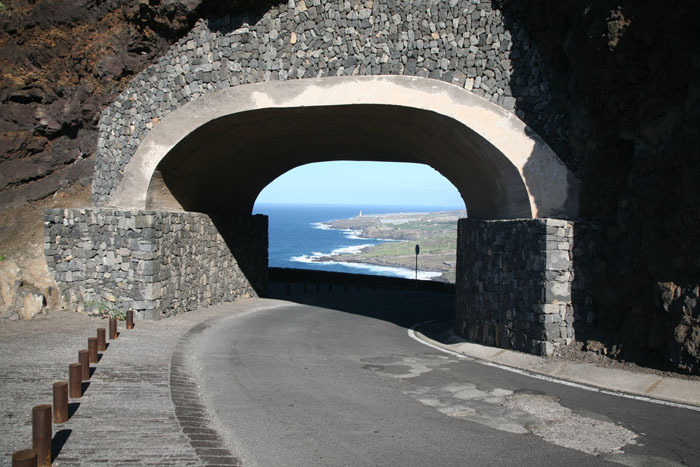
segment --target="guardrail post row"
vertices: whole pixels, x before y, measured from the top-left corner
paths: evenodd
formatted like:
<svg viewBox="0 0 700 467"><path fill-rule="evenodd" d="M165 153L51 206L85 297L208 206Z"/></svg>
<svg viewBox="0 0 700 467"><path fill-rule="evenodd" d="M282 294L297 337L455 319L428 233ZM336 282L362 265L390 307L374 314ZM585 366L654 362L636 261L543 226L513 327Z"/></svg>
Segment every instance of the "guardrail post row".
<svg viewBox="0 0 700 467"><path fill-rule="evenodd" d="M81 363L71 363L69 366L69 394L71 398L80 398L82 395L82 367Z"/></svg>
<svg viewBox="0 0 700 467"><path fill-rule="evenodd" d="M60 381L53 384L53 421L57 424L66 422L68 419L68 383L65 381Z"/></svg>
<svg viewBox="0 0 700 467"><path fill-rule="evenodd" d="M116 318L110 318L109 321L109 339L112 340L117 339L117 322Z"/></svg>
<svg viewBox="0 0 700 467"><path fill-rule="evenodd" d="M37 452L33 449L27 449L25 450L16 451L12 456L12 467L37 467Z"/></svg>
<svg viewBox="0 0 700 467"><path fill-rule="evenodd" d="M106 329L104 328L98 328L97 331L97 341L98 351L105 351L106 349Z"/></svg>
<svg viewBox="0 0 700 467"><path fill-rule="evenodd" d="M79 361L81 365L81 377L82 381L86 381L90 379L89 351L84 349L79 351Z"/></svg>
<svg viewBox="0 0 700 467"><path fill-rule="evenodd" d="M89 340L88 341L89 363L97 363L98 361L97 342L97 338L95 337L91 337L87 339Z"/></svg>
<svg viewBox="0 0 700 467"><path fill-rule="evenodd" d="M128 310L126 313L126 329L130 330L134 328L134 317L133 310Z"/></svg>
<svg viewBox="0 0 700 467"><path fill-rule="evenodd" d="M51 466L51 445L52 435L51 412L51 405L47 404L42 404L33 407L32 412L32 432L33 448L37 454L37 466Z"/></svg>

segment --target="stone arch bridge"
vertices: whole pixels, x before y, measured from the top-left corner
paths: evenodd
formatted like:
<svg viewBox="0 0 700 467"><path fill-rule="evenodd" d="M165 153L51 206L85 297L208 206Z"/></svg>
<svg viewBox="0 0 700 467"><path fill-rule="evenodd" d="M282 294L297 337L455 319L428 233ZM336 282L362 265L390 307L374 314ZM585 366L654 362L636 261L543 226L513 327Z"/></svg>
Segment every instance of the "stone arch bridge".
<svg viewBox="0 0 700 467"><path fill-rule="evenodd" d="M119 308L133 308L142 319L154 319L201 306L263 293L267 276L267 219L250 215L254 201L263 188L282 173L306 163L341 159L416 162L431 165L459 189L471 217L459 223L457 293L458 331L493 344L544 354L573 337L574 305L572 298L573 223L578 209L578 182L560 158L566 156L563 118L549 95L549 68L522 26L484 1L467 0L398 2L392 1L292 0L255 16L229 16L201 21L156 63L140 74L103 113L99 126L98 153L90 209L46 210L46 260L65 297L77 305L90 301L109 301Z"/></svg>

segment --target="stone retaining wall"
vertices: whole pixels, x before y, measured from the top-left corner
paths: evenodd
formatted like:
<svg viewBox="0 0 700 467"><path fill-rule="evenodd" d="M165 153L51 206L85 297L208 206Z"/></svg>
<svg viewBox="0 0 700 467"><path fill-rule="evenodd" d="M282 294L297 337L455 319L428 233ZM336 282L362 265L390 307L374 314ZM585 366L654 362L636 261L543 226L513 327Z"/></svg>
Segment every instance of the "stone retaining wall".
<svg viewBox="0 0 700 467"><path fill-rule="evenodd" d="M554 219L487 221L460 219L458 226L458 254L456 288L456 332L472 341L543 355L551 355L555 347L572 342L574 335L574 309L572 303L572 284L574 279L573 254L573 222Z"/></svg>
<svg viewBox="0 0 700 467"><path fill-rule="evenodd" d="M267 217L258 215L245 217L222 217L222 222L201 213L154 211L123 211L104 209L47 209L44 214L45 254L49 270L69 304L82 308L100 306L121 310L134 309L139 319L157 319L212 304L256 296L265 290L267 281Z"/></svg>
<svg viewBox="0 0 700 467"><path fill-rule="evenodd" d="M92 197L93 205L106 205L123 176L125 167L150 130L168 113L203 95L232 86L257 82L329 76L382 75L408 75L441 80L466 89L514 113L534 129L565 162L568 154L567 125L550 92L551 70L522 26L512 18L506 17L486 0L412 1L377 0L366 2L355 0L290 0L287 4L273 6L260 17L228 16L198 22L189 34L180 40L156 63L135 77L119 97L102 114L99 126L99 138Z"/></svg>

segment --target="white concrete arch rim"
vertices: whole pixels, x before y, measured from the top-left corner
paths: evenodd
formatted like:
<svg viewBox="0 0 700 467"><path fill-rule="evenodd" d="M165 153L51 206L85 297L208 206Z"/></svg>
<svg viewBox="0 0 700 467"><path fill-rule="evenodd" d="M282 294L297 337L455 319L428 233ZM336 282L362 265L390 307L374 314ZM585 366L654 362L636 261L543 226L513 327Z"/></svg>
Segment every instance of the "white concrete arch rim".
<svg viewBox="0 0 700 467"><path fill-rule="evenodd" d="M400 76L360 76L354 77L330 77L240 85L209 94L186 104L166 116L150 131L125 168L124 176L115 191L109 204L121 209L144 209L149 182L160 161L178 144L197 129L221 117L255 110L360 105L379 105L396 106L430 111L450 118L470 129L504 155L499 164L512 164L519 174L529 199L531 217L577 217L578 183L574 176L536 133L513 114L459 87L440 81L424 78Z"/></svg>

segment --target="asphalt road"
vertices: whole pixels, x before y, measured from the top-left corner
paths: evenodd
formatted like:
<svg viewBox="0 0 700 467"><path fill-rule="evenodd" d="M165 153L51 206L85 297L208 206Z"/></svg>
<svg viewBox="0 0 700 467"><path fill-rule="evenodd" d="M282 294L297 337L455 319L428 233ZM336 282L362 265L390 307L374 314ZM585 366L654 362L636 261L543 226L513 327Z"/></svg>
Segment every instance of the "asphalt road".
<svg viewBox="0 0 700 467"><path fill-rule="evenodd" d="M582 390L522 376L441 353L408 338L407 328L416 323L450 314L454 298L441 294L424 295L403 291L375 293L369 291L296 296L296 303L226 319L203 333L193 351L199 366L202 395L213 411L216 424L245 466L492 466L516 465L563 466L611 465L648 466L700 465L700 413Z"/></svg>

